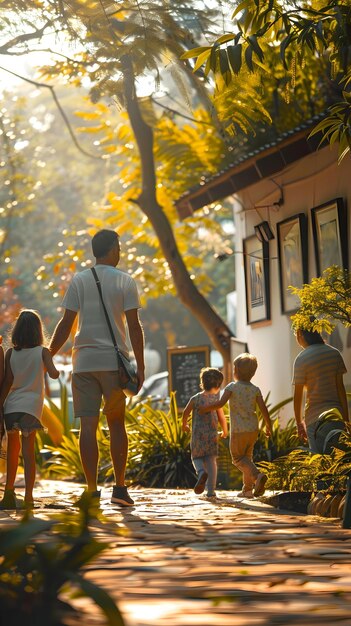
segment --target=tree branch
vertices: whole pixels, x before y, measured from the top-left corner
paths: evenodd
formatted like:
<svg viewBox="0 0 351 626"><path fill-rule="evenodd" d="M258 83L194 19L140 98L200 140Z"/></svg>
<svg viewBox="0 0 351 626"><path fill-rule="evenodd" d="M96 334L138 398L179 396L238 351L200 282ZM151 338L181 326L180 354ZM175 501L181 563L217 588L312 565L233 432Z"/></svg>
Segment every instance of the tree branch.
<svg viewBox="0 0 351 626"><path fill-rule="evenodd" d="M71 125L68 118L57 97L53 86L30 79L22 76L4 67L0 66L0 70L2 70L14 76L39 88L44 88L49 90L60 114L70 135L73 142L76 147L81 153L90 158L101 160L102 158L101 156L92 154L84 149L79 143L75 135Z"/></svg>
<svg viewBox="0 0 351 626"><path fill-rule="evenodd" d="M169 112L173 114L188 120L197 123L195 124L200 124L210 126L212 127L214 125L209 122L198 120L180 112L167 106L162 104L155 99L155 98L151 97L152 102L156 105Z"/></svg>
<svg viewBox="0 0 351 626"><path fill-rule="evenodd" d="M9 50L14 47L20 44L25 43L30 40L35 39L39 39L42 37L45 30L52 23L48 20L41 29L36 30L31 33L26 33L18 36L7 42L7 43L0 47L0 54L13 54Z"/></svg>

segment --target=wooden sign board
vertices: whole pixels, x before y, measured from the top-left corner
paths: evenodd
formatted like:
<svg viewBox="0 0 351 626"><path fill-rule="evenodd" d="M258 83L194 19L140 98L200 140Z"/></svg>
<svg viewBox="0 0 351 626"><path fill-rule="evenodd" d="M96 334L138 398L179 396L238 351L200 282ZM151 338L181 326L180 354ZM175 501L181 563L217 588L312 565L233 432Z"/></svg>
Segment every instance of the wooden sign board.
<svg viewBox="0 0 351 626"><path fill-rule="evenodd" d="M189 399L194 395L200 391L199 382L200 371L204 367L210 367L210 350L209 346L204 346L190 347L182 346L167 349L167 358L169 377L169 392L173 391L176 392L176 399L178 408L182 410L186 405Z"/></svg>

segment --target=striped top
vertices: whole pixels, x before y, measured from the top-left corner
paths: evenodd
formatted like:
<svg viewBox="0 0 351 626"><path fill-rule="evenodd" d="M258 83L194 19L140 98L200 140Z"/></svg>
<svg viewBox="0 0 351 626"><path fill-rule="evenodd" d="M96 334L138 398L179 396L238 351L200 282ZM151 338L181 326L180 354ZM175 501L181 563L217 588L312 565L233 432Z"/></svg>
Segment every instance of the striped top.
<svg viewBox="0 0 351 626"><path fill-rule="evenodd" d="M341 410L341 406L336 383L337 375L346 373L346 368L342 356L338 350L327 344L313 344L302 350L296 358L293 367L293 384L302 384L306 387L305 420L307 425L315 422L321 413L331 408L337 408Z"/></svg>

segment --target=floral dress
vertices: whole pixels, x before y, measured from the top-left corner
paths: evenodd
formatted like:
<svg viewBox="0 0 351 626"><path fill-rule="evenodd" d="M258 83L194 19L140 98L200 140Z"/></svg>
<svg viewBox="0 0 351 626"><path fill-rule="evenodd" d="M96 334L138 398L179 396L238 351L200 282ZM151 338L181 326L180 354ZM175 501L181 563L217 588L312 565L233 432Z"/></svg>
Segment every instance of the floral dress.
<svg viewBox="0 0 351 626"><path fill-rule="evenodd" d="M192 416L191 455L193 459L206 456L218 456L218 419L217 412L213 411L200 415L197 409L202 406L206 406L212 403L218 402L219 394L205 394L201 392L193 396L194 406Z"/></svg>

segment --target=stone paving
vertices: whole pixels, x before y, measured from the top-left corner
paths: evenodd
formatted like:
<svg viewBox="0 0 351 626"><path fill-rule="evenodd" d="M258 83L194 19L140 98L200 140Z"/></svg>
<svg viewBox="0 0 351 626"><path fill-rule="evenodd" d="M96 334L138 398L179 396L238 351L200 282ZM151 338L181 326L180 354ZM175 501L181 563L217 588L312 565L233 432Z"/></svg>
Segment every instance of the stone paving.
<svg viewBox="0 0 351 626"><path fill-rule="evenodd" d="M131 489L136 504L134 508L120 509L109 502L111 487L102 491L102 508L104 519L94 520L91 526L96 538L110 542L110 548L101 554L86 570L86 577L104 587L115 599L128 626L273 626L342 624L351 626L351 530L342 530L340 521L276 510L257 500L251 501L237 498L234 492L219 492L217 501L208 501L188 490ZM36 490L37 500L36 517L50 518L61 509L68 509L81 489L79 485L56 481L42 481ZM89 601L81 599L76 601L86 616L81 623L102 626L105 622L98 609ZM17 523L21 513L0 512L0 528Z"/></svg>

